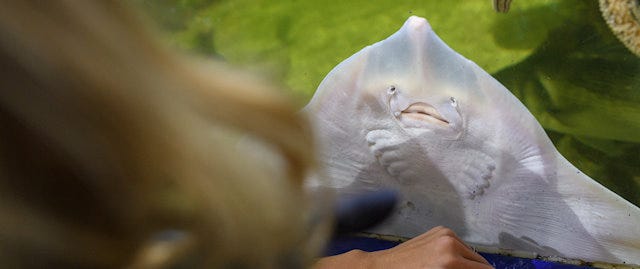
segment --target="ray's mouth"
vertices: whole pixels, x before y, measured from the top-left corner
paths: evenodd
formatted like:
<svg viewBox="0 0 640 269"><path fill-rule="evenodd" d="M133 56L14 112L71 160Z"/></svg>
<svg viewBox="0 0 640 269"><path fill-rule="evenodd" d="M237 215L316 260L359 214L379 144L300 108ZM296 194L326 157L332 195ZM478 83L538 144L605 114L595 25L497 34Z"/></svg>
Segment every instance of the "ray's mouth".
<svg viewBox="0 0 640 269"><path fill-rule="evenodd" d="M401 119L407 119L414 120L436 124L445 126L449 125L449 121L444 118L434 107L425 103L419 102L411 105L401 112Z"/></svg>

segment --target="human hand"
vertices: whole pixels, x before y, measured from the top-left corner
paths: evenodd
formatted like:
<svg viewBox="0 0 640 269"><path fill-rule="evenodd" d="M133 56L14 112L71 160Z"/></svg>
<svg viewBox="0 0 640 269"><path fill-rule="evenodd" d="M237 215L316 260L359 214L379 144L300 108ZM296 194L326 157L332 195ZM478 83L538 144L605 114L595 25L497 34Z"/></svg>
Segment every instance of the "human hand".
<svg viewBox="0 0 640 269"><path fill-rule="evenodd" d="M441 226L438 226L421 235L390 249L368 253L371 261L369 268L450 268L486 269L493 268L485 259L462 242L452 230Z"/></svg>
<svg viewBox="0 0 640 269"><path fill-rule="evenodd" d="M315 269L326 268L390 268L425 269L433 268L444 269L454 268L477 269L488 269L493 268L485 259L463 243L452 230L440 226L434 228L419 236L390 249L373 252L366 252L358 250L351 251L343 254L321 259L314 266Z"/></svg>

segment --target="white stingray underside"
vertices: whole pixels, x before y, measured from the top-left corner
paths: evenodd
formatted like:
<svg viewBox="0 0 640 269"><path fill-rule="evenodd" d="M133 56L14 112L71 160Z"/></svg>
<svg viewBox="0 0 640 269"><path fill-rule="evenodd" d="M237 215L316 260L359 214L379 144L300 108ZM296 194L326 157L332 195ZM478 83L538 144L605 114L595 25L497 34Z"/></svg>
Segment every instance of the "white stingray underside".
<svg viewBox="0 0 640 269"><path fill-rule="evenodd" d="M395 214L374 232L392 235L413 237L439 224L451 227L468 243L534 252L544 255L614 263L640 264L640 209L600 185L579 171L559 154L540 125L521 102L503 86L475 64L450 49L433 31L425 19L411 16L398 32L384 40L361 50L335 67L323 81L305 111L312 118L322 151L320 158L327 170L330 180L325 187L335 188L341 196L383 188L392 188L400 191L402 201Z"/></svg>

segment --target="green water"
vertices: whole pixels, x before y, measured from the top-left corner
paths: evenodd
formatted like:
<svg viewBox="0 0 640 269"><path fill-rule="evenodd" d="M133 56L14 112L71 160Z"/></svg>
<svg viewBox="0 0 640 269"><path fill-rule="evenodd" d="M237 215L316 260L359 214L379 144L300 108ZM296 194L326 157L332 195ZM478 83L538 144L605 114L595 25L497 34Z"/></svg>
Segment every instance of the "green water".
<svg viewBox="0 0 640 269"><path fill-rule="evenodd" d="M261 1L241 0L219 1L187 0L137 0L141 7L151 15L167 33L167 39L175 46L267 74L282 82L302 104L309 100L322 78L337 64L365 46L384 39L397 30L410 15L425 17L439 36L456 51L475 62L494 76L515 94L531 111L542 124L562 154L584 172L636 205L640 204L640 59L629 52L613 35L600 15L597 1L576 0L548 1L538 0L514 1L508 14L494 13L490 0L454 1L425 0L419 1Z"/></svg>

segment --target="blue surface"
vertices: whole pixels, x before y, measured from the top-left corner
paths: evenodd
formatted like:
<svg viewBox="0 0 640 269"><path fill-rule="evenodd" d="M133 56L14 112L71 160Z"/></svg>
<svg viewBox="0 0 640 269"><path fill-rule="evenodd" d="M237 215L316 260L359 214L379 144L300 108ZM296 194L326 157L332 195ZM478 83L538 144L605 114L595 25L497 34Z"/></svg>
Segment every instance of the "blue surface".
<svg viewBox="0 0 640 269"><path fill-rule="evenodd" d="M497 254L479 253L486 259L497 269L582 269L593 268L586 266L580 266L563 264L535 259L519 258ZM369 252L391 248L399 244L398 242L388 241L374 238L351 236L341 236L333 239L328 246L325 254L328 256L340 254L352 250L357 249Z"/></svg>

